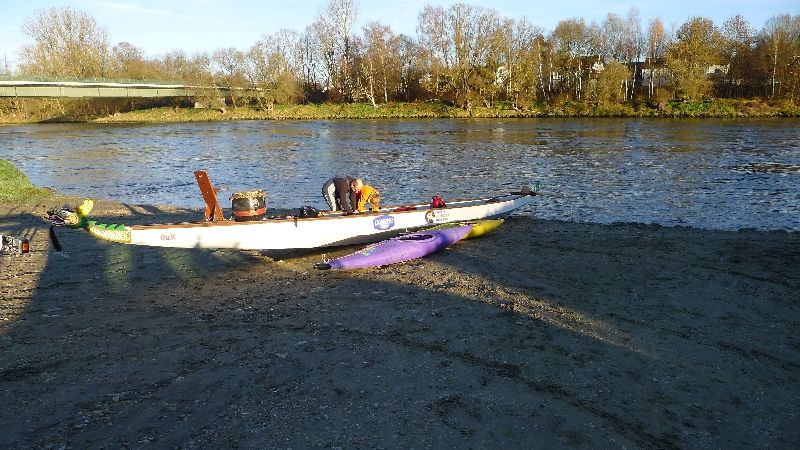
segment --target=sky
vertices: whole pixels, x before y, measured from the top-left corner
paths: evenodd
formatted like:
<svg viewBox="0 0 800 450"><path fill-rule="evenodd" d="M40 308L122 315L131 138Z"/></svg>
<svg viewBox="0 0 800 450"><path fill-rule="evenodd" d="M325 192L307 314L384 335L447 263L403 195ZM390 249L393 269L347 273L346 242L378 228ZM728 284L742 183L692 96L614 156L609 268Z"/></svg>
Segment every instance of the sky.
<svg viewBox="0 0 800 450"><path fill-rule="evenodd" d="M13 70L18 62L21 49L32 42L22 31L23 24L40 10L67 6L88 14L107 30L109 43L128 42L143 50L147 57L158 57L171 50L182 50L189 55L230 47L245 51L263 36L284 29L303 31L323 10L328 0L60 0L0 0L0 71L7 65ZM601 23L610 12L626 18L632 7L638 8L643 31L652 19L660 18L667 28L679 26L694 16L711 19L719 27L730 17L741 14L755 30L760 30L768 19L779 14L800 15L800 0L640 0L636 1L610 0L460 0L460 3L496 10L501 17L527 20L547 32L552 31L560 20L582 17L587 23ZM416 36L417 16L427 4L447 8L459 0L355 0L358 7L357 31L368 22L376 21L389 26L395 33Z"/></svg>

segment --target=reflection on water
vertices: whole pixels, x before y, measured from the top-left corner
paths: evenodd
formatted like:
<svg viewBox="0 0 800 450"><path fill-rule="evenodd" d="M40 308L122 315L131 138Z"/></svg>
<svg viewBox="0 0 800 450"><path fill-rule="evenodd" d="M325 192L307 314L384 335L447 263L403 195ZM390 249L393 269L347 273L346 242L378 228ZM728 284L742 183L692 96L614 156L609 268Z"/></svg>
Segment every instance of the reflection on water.
<svg viewBox="0 0 800 450"><path fill-rule="evenodd" d="M731 168L732 170L747 173L756 173L761 172L761 173L784 174L795 174L800 173L800 165L794 164L788 164L768 162L766 163L747 163Z"/></svg>
<svg viewBox="0 0 800 450"><path fill-rule="evenodd" d="M321 185L331 175L341 173L356 174L380 189L386 203L406 203L429 200L433 195L456 199L510 191L541 180L544 194L531 208L520 213L545 218L606 223L624 221L723 229L753 228L800 230L800 150L795 120L730 120L539 119L487 120L391 120L242 122L122 125L61 124L0 127L0 157L14 161L36 185L53 187L67 194L110 198L128 203L163 204L198 207L203 204L192 174L195 169L208 169L213 182L226 190L219 195L225 204L232 192L265 189L271 206L290 208L307 204L322 208Z"/></svg>

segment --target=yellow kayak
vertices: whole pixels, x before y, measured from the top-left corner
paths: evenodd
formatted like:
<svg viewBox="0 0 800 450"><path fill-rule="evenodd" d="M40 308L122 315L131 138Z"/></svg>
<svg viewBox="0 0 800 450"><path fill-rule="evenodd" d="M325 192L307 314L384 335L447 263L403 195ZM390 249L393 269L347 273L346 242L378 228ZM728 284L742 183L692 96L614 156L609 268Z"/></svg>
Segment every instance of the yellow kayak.
<svg viewBox="0 0 800 450"><path fill-rule="evenodd" d="M481 236L490 232L498 228L504 221L504 219L483 219L479 220L458 222L453 222L441 224L427 229L432 230L448 228L468 225L472 225L472 229L461 239L469 239Z"/></svg>

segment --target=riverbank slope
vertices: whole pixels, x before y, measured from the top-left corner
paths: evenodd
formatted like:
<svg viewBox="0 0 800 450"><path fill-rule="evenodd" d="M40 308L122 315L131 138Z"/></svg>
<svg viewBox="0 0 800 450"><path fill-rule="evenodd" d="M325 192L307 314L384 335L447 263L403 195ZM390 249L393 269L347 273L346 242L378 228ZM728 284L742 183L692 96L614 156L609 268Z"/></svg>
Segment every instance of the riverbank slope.
<svg viewBox="0 0 800 450"><path fill-rule="evenodd" d="M800 309L800 233L742 231L725 232L631 224L603 225L511 218L494 234L461 243L424 259L388 267L350 272L314 271L313 263L353 249L274 254L256 252L165 249L126 246L97 241L82 231L57 230L64 251L55 253L40 215L49 207L81 200L57 197L28 205L0 204L0 232L30 237L33 251L21 257L0 257L0 336L0 448L162 447L191 448L248 447L461 447L793 448L799 446ZM202 216L201 211L97 201L94 218L106 222L141 223L191 220Z"/></svg>
<svg viewBox="0 0 800 450"><path fill-rule="evenodd" d="M229 105L224 108L159 107L132 109L130 103L108 101L95 103L85 99L52 100L26 99L13 104L0 102L0 124L72 122L119 123L158 123L204 121L261 120L395 119L463 118L526 118L549 117L682 117L686 118L709 117L742 118L773 117L800 117L800 106L790 102L768 102L757 100L739 100L719 99L711 101L687 102L673 101L657 103L643 102L631 104L597 104L589 102L566 101L555 104L540 105L525 109L515 109L508 105L495 107L474 107L468 110L439 102L388 103L374 106L362 103L282 105L275 105L269 109Z"/></svg>

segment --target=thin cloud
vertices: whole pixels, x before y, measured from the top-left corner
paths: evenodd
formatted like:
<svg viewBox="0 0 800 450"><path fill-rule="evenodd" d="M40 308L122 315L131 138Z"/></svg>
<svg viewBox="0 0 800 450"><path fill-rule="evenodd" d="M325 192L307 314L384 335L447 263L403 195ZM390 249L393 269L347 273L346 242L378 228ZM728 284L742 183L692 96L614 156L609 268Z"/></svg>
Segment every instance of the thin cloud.
<svg viewBox="0 0 800 450"><path fill-rule="evenodd" d="M110 2L95 2L96 5L107 8L132 12L136 12L151 15L174 18L185 19L191 19L193 20L200 19L200 17L186 15L167 10L147 8L128 3Z"/></svg>
<svg viewBox="0 0 800 450"><path fill-rule="evenodd" d="M425 5L431 3L426 0L418 0L414 2L397 3L392 5L374 5L368 10L361 10L359 16L359 21L362 25L372 21L376 21L384 25L388 25L395 33L401 33L413 36L416 30L417 18Z"/></svg>

